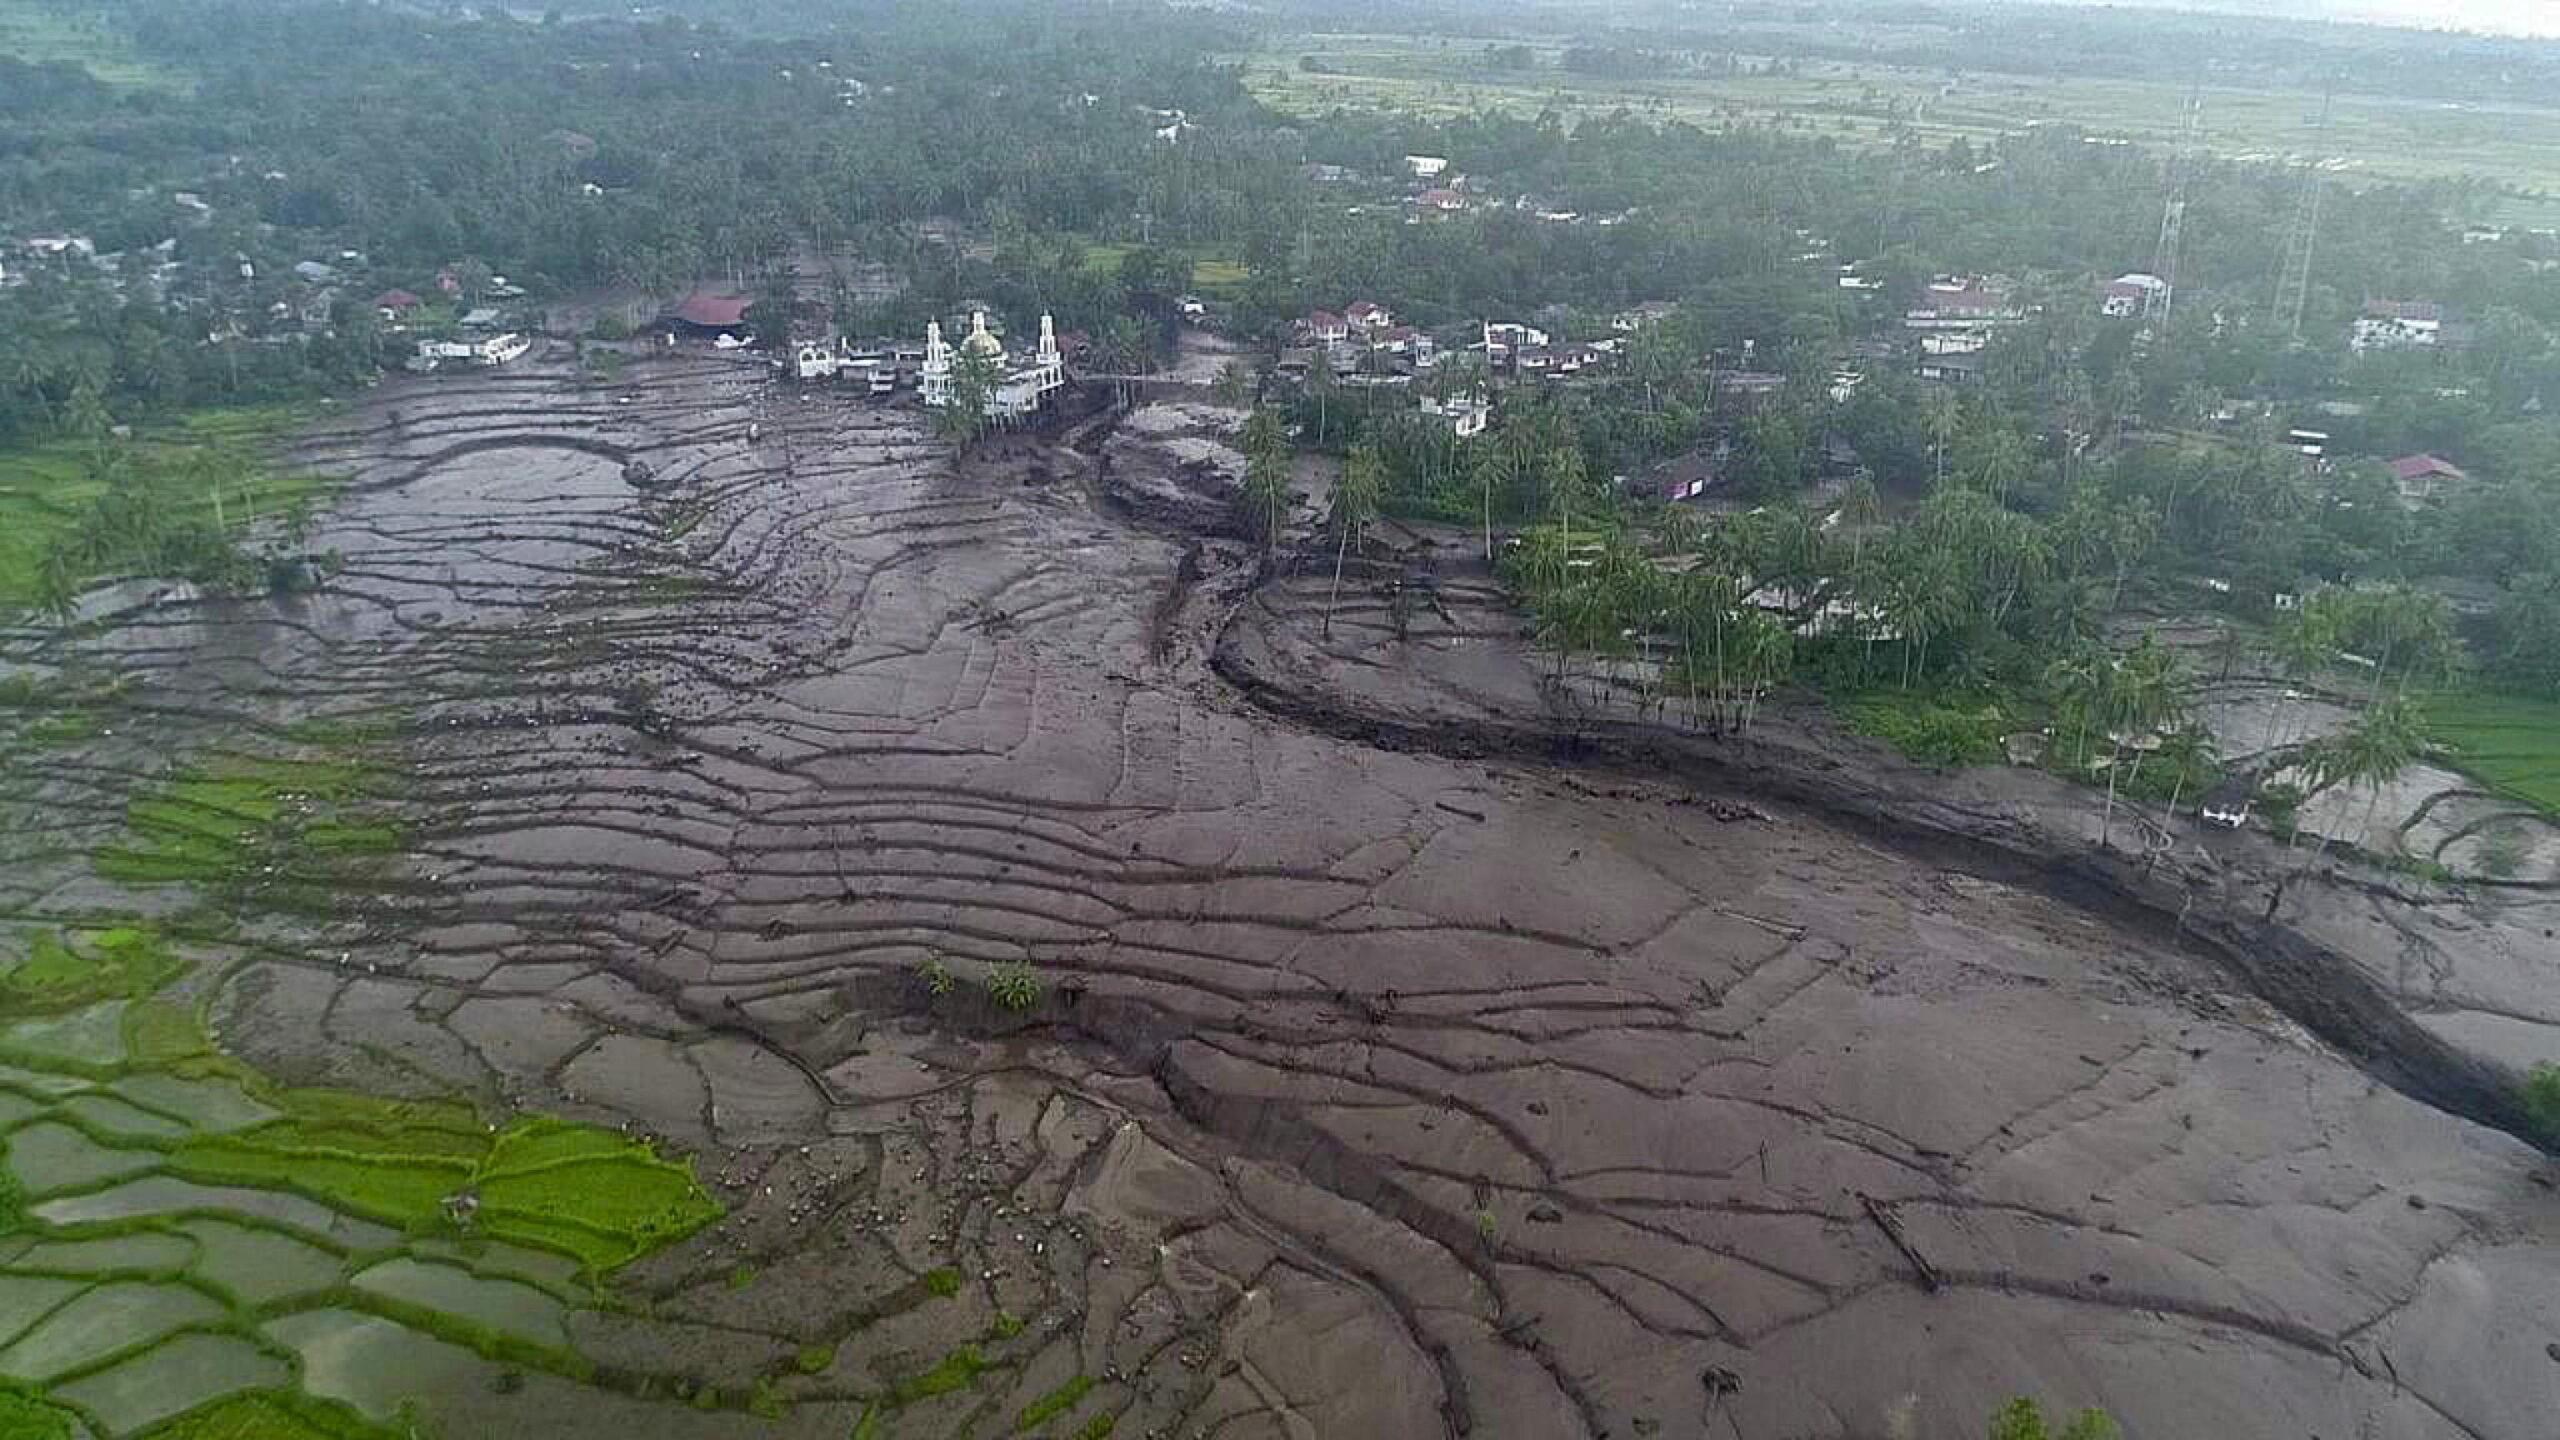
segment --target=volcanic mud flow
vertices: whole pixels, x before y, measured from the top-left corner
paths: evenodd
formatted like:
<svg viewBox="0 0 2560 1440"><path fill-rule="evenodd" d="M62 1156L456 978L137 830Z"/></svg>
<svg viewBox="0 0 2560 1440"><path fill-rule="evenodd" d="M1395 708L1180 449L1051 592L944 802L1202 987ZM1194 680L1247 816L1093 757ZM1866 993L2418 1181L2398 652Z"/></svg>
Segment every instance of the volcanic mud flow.
<svg viewBox="0 0 2560 1440"><path fill-rule="evenodd" d="M296 602L149 611L80 641L13 635L10 658L63 675L111 664L133 679L105 733L21 788L31 824L8 883L20 911L61 910L115 888L94 861L173 757L249 736L302 745L396 732L376 793L401 821L400 854L318 899L284 868L226 880L241 938L196 980L228 1049L287 1079L467 1095L636 1129L691 1153L727 1218L635 1264L561 1321L592 1376L534 1381L377 1316L354 1323L452 1433L567 1434L1310 1436L1966 1435L2011 1393L2109 1408L2133 1435L2542 1438L2560 1399L2560 1208L2530 1147L2375 1081L2211 961L2032 888L1939 867L1784 802L1565 766L1382 747L1258 704L1209 664L1222 625L1319 626L1329 577L1261 577L1250 550L1108 502L1100 450L1012 436L957 464L908 411L793 393L706 358L671 358L605 390L542 369L391 387L308 439L302 459L352 476L318 540L345 560L324 592ZM1488 675L1520 663L1489 616L1354 576L1325 663L1391 671L1424 644Z"/></svg>

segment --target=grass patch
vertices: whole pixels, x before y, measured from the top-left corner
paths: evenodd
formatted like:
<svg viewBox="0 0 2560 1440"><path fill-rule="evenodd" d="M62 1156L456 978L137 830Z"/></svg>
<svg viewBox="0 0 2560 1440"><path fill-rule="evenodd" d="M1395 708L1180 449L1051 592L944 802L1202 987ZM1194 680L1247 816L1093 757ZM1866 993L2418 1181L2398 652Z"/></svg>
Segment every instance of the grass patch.
<svg viewBox="0 0 2560 1440"><path fill-rule="evenodd" d="M1213 298L1234 298L1250 280L1250 271L1242 262L1230 256L1194 252L1189 253L1192 264L1190 287L1196 293ZM1116 275L1123 260L1140 247L1128 243L1087 241L1084 250L1084 266L1089 272Z"/></svg>
<svg viewBox="0 0 2560 1440"><path fill-rule="evenodd" d="M2484 692L2443 692L2426 698L2422 704L2433 736L2456 766L2488 786L2560 819L2560 702L2503 696Z"/></svg>
<svg viewBox="0 0 2560 1440"><path fill-rule="evenodd" d="M950 1298L958 1295L962 1282L961 1274L952 1267L941 1267L926 1273L923 1277L925 1288L932 1294L941 1298Z"/></svg>
<svg viewBox="0 0 2560 1440"><path fill-rule="evenodd" d="M0 1440L70 1440L78 1433L76 1416L32 1396L17 1391L0 1391Z"/></svg>
<svg viewBox="0 0 2560 1440"><path fill-rule="evenodd" d="M1072 1409L1094 1388L1095 1382L1090 1376L1078 1374L1025 1407L1017 1416L1016 1431L1027 1434Z"/></svg>
<svg viewBox="0 0 2560 1440"><path fill-rule="evenodd" d="M81 67L102 83L121 89L183 90L189 87L184 76L141 58L126 35L101 12L39 3L34 0L0 0L0 51L29 64L68 63Z"/></svg>
<svg viewBox="0 0 2560 1440"><path fill-rule="evenodd" d="M348 1407L293 1392L255 1392L226 1398L176 1417L143 1433L151 1440L405 1440L397 1432L369 1423ZM0 1435L12 1433L0 1428Z"/></svg>
<svg viewBox="0 0 2560 1440"><path fill-rule="evenodd" d="M968 1387L986 1367L988 1363L976 1345L963 1345L948 1354L931 1369L900 1382L894 1388L888 1401L893 1407L902 1407Z"/></svg>
<svg viewBox="0 0 2560 1440"><path fill-rule="evenodd" d="M1855 696L1837 703L1837 712L1851 731L1887 742L1915 762L1946 768L1994 764L2005 759L2004 739L2011 721L2000 704L1914 692L1884 691Z"/></svg>
<svg viewBox="0 0 2560 1440"><path fill-rule="evenodd" d="M13 1016L71 1009L111 998L137 999L154 992L186 968L157 932L139 925L33 933L25 954L13 960L0 958L0 1015Z"/></svg>

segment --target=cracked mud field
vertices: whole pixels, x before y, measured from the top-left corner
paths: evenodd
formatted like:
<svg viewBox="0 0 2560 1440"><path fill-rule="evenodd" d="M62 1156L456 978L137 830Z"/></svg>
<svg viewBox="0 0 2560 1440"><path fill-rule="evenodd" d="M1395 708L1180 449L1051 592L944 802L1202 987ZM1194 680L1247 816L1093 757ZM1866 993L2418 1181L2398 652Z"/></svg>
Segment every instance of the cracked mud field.
<svg viewBox="0 0 2560 1440"><path fill-rule="evenodd" d="M28 631L4 641L18 665L131 676L96 730L12 780L11 913L58 920L115 905L168 914L211 889L239 928L181 984L228 1051L280 1079L547 1112L656 1138L692 1162L727 1216L535 1315L395 1273L383 1285L543 1335L593 1373L532 1375L385 1313L313 1309L291 1319L302 1387L379 1415L411 1395L445 1435L1792 1436L1970 1435L2007 1395L2108 1408L2132 1435L2549 1440L2560 1420L2560 1201L2528 1146L2383 1086L2196 954L2037 892L1931 866L1806 812L1607 773L1377 749L1257 706L1209 664L1228 624L1314 627L1324 585L1282 576L1238 619L1253 557L1105 504L1092 445L998 438L958 467L912 411L776 388L750 368L678 356L599 389L543 367L390 387L306 438L299 460L351 477L317 538L346 564L304 601L144 610L70 644ZM361 750L367 813L397 817L398 853L313 877L289 855L174 888L98 861L174 767L223 746L289 756ZM1406 644L1358 583L1331 642L1343 664L1394 669ZM1488 672L1525 663L1489 632L1434 642Z"/></svg>

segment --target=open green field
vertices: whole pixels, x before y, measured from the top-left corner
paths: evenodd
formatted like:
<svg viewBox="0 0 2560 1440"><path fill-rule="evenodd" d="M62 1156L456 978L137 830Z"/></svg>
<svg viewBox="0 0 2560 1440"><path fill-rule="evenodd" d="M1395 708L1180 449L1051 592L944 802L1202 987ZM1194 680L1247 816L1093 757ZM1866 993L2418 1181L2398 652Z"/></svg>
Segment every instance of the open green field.
<svg viewBox="0 0 2560 1440"><path fill-rule="evenodd" d="M1199 294L1214 298L1230 297L1249 280L1249 271L1242 263L1229 257L1193 252L1191 286ZM1120 242L1088 242L1085 250L1084 265L1092 271L1115 271L1125 257L1139 247Z"/></svg>
<svg viewBox="0 0 2560 1440"><path fill-rule="evenodd" d="M288 408L205 410L138 435L132 449L137 483L187 516L219 517L236 530L300 502L321 487L319 478L259 464L259 453L295 416ZM107 490L78 442L58 441L34 447L0 452L0 609L18 609L37 603L39 574L46 552L78 529L85 509ZM219 487L198 481L198 463L209 453L227 460Z"/></svg>
<svg viewBox="0 0 2560 1440"><path fill-rule="evenodd" d="M1485 65L1482 42L1393 34L1316 34L1292 38L1242 59L1249 88L1274 108L1301 115L1355 107L1448 117L1491 107L1525 114L1550 109L1568 117L1626 110L1703 125L1780 122L1854 143L1883 144L1897 114L1932 144L1960 136L1979 142L2043 122L2067 122L2139 143L2174 146L2182 134L2189 90L2183 85L2092 77L2015 76L1804 60L1785 75L1726 75L1672 72L1641 78L1579 74L1556 66L1557 48L1532 45L1541 63L1527 71L1501 71ZM2466 106L2366 95L2336 96L2325 136L2316 130L2321 97L2307 92L2208 87L2202 92L2201 139L2214 154L2240 161L2332 156L2342 177L2401 181L2474 175L2533 194L2509 198L2506 219L2560 216L2560 107Z"/></svg>
<svg viewBox="0 0 2560 1440"><path fill-rule="evenodd" d="M0 0L0 53L33 64L66 62L79 65L105 84L125 88L183 88L183 77L138 57L128 40L101 16L75 5L58 5L39 0Z"/></svg>
<svg viewBox="0 0 2560 1440"><path fill-rule="evenodd" d="M2462 769L2498 789L2560 817L2560 702L2540 701L2473 692L2459 692L2430 697L2424 709L2435 737L2452 752Z"/></svg>

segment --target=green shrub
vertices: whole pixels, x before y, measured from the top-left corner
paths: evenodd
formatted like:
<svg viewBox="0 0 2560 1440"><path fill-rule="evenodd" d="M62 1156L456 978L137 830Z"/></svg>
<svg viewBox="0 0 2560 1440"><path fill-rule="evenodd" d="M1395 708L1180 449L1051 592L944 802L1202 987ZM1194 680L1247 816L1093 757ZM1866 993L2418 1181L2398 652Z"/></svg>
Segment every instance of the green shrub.
<svg viewBox="0 0 2560 1440"><path fill-rule="evenodd" d="M2005 756L2004 739L2010 722L2000 704L1963 705L1916 694L1883 693L1847 701L1839 710L1844 721L1853 732L1885 741L1912 760L1937 767L1958 767L1999 763Z"/></svg>
<svg viewBox="0 0 2560 1440"><path fill-rule="evenodd" d="M950 1298L958 1294L962 1284L962 1277L956 1269L949 1267L941 1267L928 1272L922 1278L926 1289L937 1297Z"/></svg>
<svg viewBox="0 0 2560 1440"><path fill-rule="evenodd" d="M2547 1143L2560 1147L2560 1064L2545 1062L2533 1066L2523 1087L2523 1100L2526 1112Z"/></svg>
<svg viewBox="0 0 2560 1440"><path fill-rule="evenodd" d="M2058 1434L2049 1430L2045 1418L2035 1401L2025 1397L2016 1397L1994 1414L1988 1429L1989 1440L2070 1440L2120 1440L2121 1433L2114 1421L2101 1410L2083 1409Z"/></svg>
<svg viewBox="0 0 2560 1440"><path fill-rule="evenodd" d="M990 976L987 985L989 996L1000 1008L1017 1013L1026 1012L1037 1007L1042 997L1042 986L1035 972L1027 964L1012 962L997 968Z"/></svg>

